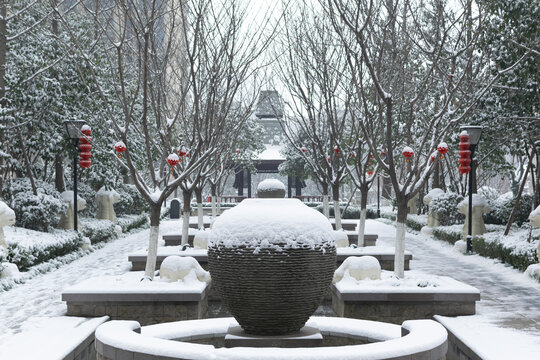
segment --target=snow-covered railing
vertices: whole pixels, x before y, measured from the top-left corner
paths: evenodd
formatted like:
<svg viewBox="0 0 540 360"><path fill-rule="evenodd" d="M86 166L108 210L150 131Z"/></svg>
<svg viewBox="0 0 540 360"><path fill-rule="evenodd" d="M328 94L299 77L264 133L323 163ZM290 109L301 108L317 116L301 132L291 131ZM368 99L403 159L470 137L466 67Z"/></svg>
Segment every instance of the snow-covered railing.
<svg viewBox="0 0 540 360"><path fill-rule="evenodd" d="M394 359L407 357L409 359L443 359L447 351L447 333L443 326L432 320L413 320L404 322L402 326L364 320L327 317L312 317L306 325L316 327L325 335L354 339L370 343L359 345L315 347L309 348L272 348L272 351L263 351L259 348L240 347L230 348L216 348L211 345L196 344L187 341L198 339L206 339L224 337L230 325L238 325L233 318L223 318L175 322L142 327L135 321L111 321L100 326L96 332L96 348L98 353L105 360L129 358L152 358L157 357L171 359L260 359L265 360L284 359L312 359L323 360L338 359L342 360L357 359Z"/></svg>

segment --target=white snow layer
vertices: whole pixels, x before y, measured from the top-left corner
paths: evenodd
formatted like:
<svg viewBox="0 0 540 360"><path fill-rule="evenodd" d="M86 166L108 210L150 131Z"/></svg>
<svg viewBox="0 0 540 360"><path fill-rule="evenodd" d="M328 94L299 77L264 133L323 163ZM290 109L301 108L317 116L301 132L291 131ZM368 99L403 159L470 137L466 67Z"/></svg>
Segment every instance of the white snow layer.
<svg viewBox="0 0 540 360"><path fill-rule="evenodd" d="M213 224L208 246L213 247L223 246L228 247L246 246L255 248L255 252L265 249L273 249L277 251L290 248L328 248L335 247L333 229L329 222L323 214L305 205L298 199L245 199L237 206L227 211L215 220Z"/></svg>
<svg viewBox="0 0 540 360"><path fill-rule="evenodd" d="M281 190L285 191L286 189L285 185L280 181L276 179L272 178L270 178L264 180L259 183L257 187L257 191Z"/></svg>
<svg viewBox="0 0 540 360"><path fill-rule="evenodd" d="M488 203L487 202L483 196L477 194L473 194L472 197L472 203L473 207L477 207L480 206L484 207L488 207ZM469 203L468 196L458 204L458 208L462 207L463 206L468 206Z"/></svg>

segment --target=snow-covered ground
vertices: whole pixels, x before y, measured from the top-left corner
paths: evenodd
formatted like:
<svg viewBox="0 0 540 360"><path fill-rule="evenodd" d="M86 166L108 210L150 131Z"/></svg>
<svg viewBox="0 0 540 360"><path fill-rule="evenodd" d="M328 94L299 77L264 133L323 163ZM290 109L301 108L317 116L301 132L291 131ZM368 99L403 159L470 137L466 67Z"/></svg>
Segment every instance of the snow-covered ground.
<svg viewBox="0 0 540 360"><path fill-rule="evenodd" d="M413 252L412 269L439 275L449 276L480 289L482 298L477 304L477 316L457 317L453 323L453 327L465 329L478 326L483 331L474 331L466 336L476 336L478 346L488 346L490 336L495 335L499 344L504 340L504 334L508 334L508 346L513 347L512 339L519 337L520 356L513 358L528 359L528 354L540 353L540 284L513 268L476 255L466 256L457 252L450 245L423 235L408 234L406 236L406 249ZM127 254L147 245L149 229L140 232L124 236L107 244L102 248L82 258L48 273L39 275L25 283L0 294L0 347L14 334L25 328L24 323L35 317L60 316L66 313L66 305L61 300L61 290L92 276L122 274L130 269ZM373 220L367 220L366 232L379 234L378 245L394 246L395 227ZM178 232L180 228L180 221L176 220L162 221L160 233Z"/></svg>
<svg viewBox="0 0 540 360"><path fill-rule="evenodd" d="M131 265L128 261L127 254L148 245L149 229L138 232L122 236L118 239L110 242L100 249L46 274L41 274L21 285L16 286L10 290L0 293L0 347L13 334L21 331L24 322L33 317L54 316L66 315L66 303L61 301L61 293L63 289L82 281L90 277L106 275L116 275L129 271ZM177 220L170 221L163 221L160 227L160 233L179 231L181 222Z"/></svg>

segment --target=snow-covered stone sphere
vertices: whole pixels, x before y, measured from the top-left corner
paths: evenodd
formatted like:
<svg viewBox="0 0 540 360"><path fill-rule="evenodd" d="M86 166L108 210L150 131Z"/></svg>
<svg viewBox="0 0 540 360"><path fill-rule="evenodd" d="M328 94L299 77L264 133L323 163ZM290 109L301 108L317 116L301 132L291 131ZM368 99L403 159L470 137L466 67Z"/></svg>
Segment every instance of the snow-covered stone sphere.
<svg viewBox="0 0 540 360"><path fill-rule="evenodd" d="M0 247L3 247L7 249L7 244L4 239L3 227L5 226L9 226L15 224L15 213L7 204L2 201L0 201Z"/></svg>
<svg viewBox="0 0 540 360"><path fill-rule="evenodd" d="M372 256L362 256L360 257L352 256L347 258L335 272L334 274L333 283L339 282L343 277L347 275L356 280L363 280L367 279L376 280L380 279L381 275L381 267L378 259Z"/></svg>
<svg viewBox="0 0 540 360"><path fill-rule="evenodd" d="M336 246L338 248L348 247L349 246L349 242L347 234L342 230L336 230L338 231L334 231Z"/></svg>
<svg viewBox="0 0 540 360"><path fill-rule="evenodd" d="M455 242L453 248L454 246L454 249L463 254L465 254L467 251L467 245L466 241L463 240L459 240Z"/></svg>
<svg viewBox="0 0 540 360"><path fill-rule="evenodd" d="M207 249L208 247L208 243L209 235L211 230L207 229L202 229L195 233L194 237L193 244L195 248L203 249Z"/></svg>
<svg viewBox="0 0 540 360"><path fill-rule="evenodd" d="M175 255L166 257L163 261L160 268L160 278L165 281L171 282L182 281L193 272L199 281L209 283L210 281L210 274L202 268L195 258L191 257L177 256Z"/></svg>
<svg viewBox="0 0 540 360"><path fill-rule="evenodd" d="M284 198L286 193L286 189L284 184L280 181L276 179L265 179L258 184L257 189L257 197L262 198Z"/></svg>
<svg viewBox="0 0 540 360"><path fill-rule="evenodd" d="M16 279L20 277L20 273L16 264L14 264L7 262L2 262L0 265L1 269L0 274L0 278L7 278Z"/></svg>

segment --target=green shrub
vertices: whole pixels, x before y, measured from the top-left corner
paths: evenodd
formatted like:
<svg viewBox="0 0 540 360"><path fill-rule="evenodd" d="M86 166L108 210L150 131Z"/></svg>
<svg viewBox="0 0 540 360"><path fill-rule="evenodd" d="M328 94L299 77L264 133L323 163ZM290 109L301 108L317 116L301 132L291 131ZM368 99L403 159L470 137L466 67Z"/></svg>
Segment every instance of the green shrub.
<svg viewBox="0 0 540 360"><path fill-rule="evenodd" d="M538 263L536 251L534 248L518 253L514 249L507 247L499 241L485 241L483 237L477 236L472 239L473 250L480 255L491 258L499 259L504 263L506 263L524 272L528 266L532 264Z"/></svg>
<svg viewBox="0 0 540 360"><path fill-rule="evenodd" d="M437 238L441 240L445 241L453 245L456 241L460 240L462 235L461 231L462 230L457 228L452 226L453 227L434 227L433 230L433 235Z"/></svg>
<svg viewBox="0 0 540 360"><path fill-rule="evenodd" d="M24 245L17 243L8 243L8 251L7 260L12 263L16 264L21 271L25 271L32 266L42 263L54 258L65 255L77 250L82 239L81 235L71 231L57 231L58 237L57 235L58 242L44 244L39 242Z"/></svg>
<svg viewBox="0 0 540 360"><path fill-rule="evenodd" d="M9 188L4 190L4 197L12 199L8 205L15 211L16 219L16 226L43 232L49 232L57 225L60 215L66 211L67 205L61 198L59 193L55 190L53 186L45 182L35 179L38 194L34 196L30 183L28 179L14 179Z"/></svg>
<svg viewBox="0 0 540 360"><path fill-rule="evenodd" d="M148 224L148 215L144 214L139 215L128 215L117 218L117 223L122 229L123 234L130 231L130 230L138 228L144 226Z"/></svg>
<svg viewBox="0 0 540 360"><path fill-rule="evenodd" d="M427 221L425 220L425 216L421 216L409 214L407 218L406 223L406 225L410 228L414 230L419 231L425 226L427 225Z"/></svg>
<svg viewBox="0 0 540 360"><path fill-rule="evenodd" d="M101 242L107 241L117 237L116 228L115 230L116 225L112 222L108 220L94 219L85 219L83 223L82 234L90 239L91 243L94 244Z"/></svg>
<svg viewBox="0 0 540 360"><path fill-rule="evenodd" d="M450 192L446 192L448 193L442 194L431 201L430 206L430 210L438 215L441 226L447 226L462 223L464 222L465 216L458 212L457 206L464 198L460 195L456 193Z"/></svg>
<svg viewBox="0 0 540 360"><path fill-rule="evenodd" d="M494 200L488 201L491 211L483 216L485 223L503 225L507 224L513 209L515 205L516 199L511 192L502 195ZM528 217L532 207L533 200L533 196L529 194L523 194L520 200L514 222L519 226L528 221Z"/></svg>
<svg viewBox="0 0 540 360"><path fill-rule="evenodd" d="M149 207L147 202L142 196L134 185L128 184L117 184L115 187L115 191L117 191L120 196L120 200L118 203L114 204L114 208L117 215L121 215L128 214L138 215L149 211Z"/></svg>

